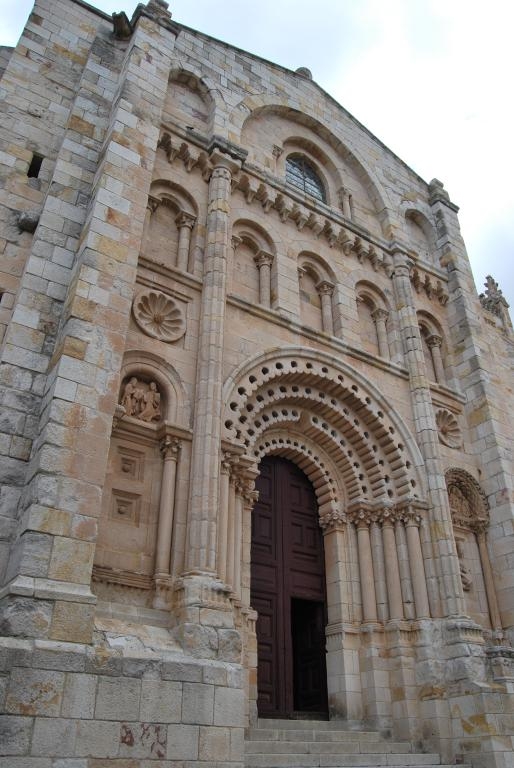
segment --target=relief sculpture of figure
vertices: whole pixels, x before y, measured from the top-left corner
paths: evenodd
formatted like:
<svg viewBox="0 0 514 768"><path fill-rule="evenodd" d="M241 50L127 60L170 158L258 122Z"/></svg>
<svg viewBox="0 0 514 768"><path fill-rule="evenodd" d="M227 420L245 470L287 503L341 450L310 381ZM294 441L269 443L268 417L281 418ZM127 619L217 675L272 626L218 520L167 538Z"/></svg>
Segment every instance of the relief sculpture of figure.
<svg viewBox="0 0 514 768"><path fill-rule="evenodd" d="M151 381L148 391L143 394L143 406L138 418L147 422L160 419L160 395L157 389L157 384Z"/></svg>
<svg viewBox="0 0 514 768"><path fill-rule="evenodd" d="M135 396L137 389L138 381L136 377L132 377L126 385L121 400L121 404L125 409L127 415L132 416L137 415L135 414L136 408L136 400Z"/></svg>
<svg viewBox="0 0 514 768"><path fill-rule="evenodd" d="M461 580L464 592L470 591L472 586L473 582L471 574L464 561L464 553L463 546L461 541L456 541L456 545L457 553L459 560Z"/></svg>

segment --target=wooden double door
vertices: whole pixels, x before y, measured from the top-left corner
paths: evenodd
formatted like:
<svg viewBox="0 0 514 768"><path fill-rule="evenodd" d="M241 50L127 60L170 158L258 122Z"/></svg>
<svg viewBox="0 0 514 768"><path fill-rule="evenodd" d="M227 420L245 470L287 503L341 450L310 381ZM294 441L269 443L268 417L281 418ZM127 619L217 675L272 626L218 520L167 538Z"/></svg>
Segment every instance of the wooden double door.
<svg viewBox="0 0 514 768"><path fill-rule="evenodd" d="M251 605L258 612L257 629L258 655L258 712L261 717L293 717L308 713L327 714L327 697L325 635L326 613L324 553L322 533L319 524L316 498L310 481L294 463L280 457L267 457L262 460L256 486L260 495L252 514L251 583Z"/></svg>

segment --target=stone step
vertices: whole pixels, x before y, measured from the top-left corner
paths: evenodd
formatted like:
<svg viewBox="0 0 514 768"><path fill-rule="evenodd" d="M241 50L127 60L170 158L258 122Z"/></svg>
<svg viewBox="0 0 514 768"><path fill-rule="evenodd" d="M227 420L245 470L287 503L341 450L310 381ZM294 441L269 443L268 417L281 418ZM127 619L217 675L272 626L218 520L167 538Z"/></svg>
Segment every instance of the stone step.
<svg viewBox="0 0 514 768"><path fill-rule="evenodd" d="M302 730L316 729L317 730L340 730L356 732L361 732L360 729L349 726L347 721L341 720L327 720L299 719L286 719L264 718L259 718L257 724L257 728L271 729L279 729L283 730L287 729Z"/></svg>
<svg viewBox="0 0 514 768"><path fill-rule="evenodd" d="M407 742L392 742L388 741L364 742L356 741L343 743L338 740L310 740L296 739L291 741L261 740L263 741L251 740L246 741L246 754L323 754L358 754L363 753L368 754L407 754L411 752L411 744Z"/></svg>
<svg viewBox="0 0 514 768"><path fill-rule="evenodd" d="M246 737L248 741L331 741L354 743L352 742L364 742L369 743L382 741L385 738L377 731L361 731L337 729L328 730L306 729L299 730L293 729L251 728L247 733Z"/></svg>
<svg viewBox="0 0 514 768"><path fill-rule="evenodd" d="M245 763L246 768L375 768L388 766L398 768L442 768L439 755L433 753L421 754L356 754L318 755L295 753L288 754L251 754L246 756Z"/></svg>

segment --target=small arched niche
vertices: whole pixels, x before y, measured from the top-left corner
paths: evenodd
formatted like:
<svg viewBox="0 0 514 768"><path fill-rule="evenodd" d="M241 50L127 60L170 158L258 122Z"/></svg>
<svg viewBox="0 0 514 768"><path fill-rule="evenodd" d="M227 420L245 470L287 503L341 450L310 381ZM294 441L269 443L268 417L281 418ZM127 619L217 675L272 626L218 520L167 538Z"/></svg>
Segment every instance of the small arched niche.
<svg viewBox="0 0 514 768"><path fill-rule="evenodd" d="M298 259L298 272L300 305L299 309L300 319L303 324L317 330L333 334L333 320L332 299L335 286L335 279L332 271L318 255L307 252L300 252Z"/></svg>
<svg viewBox="0 0 514 768"><path fill-rule="evenodd" d="M457 554L459 561L462 585L466 603L466 613L486 630L492 630L497 638L501 636L502 628L487 541L487 536L489 525L489 509L486 497L479 484L468 472L459 468L450 468L445 474L446 483L450 507Z"/></svg>
<svg viewBox="0 0 514 768"><path fill-rule="evenodd" d="M180 186L164 180L157 180L152 183L148 200L142 251L145 256L161 264L168 266L177 266L185 271L188 267L190 245L192 233L197 219L198 209L196 202L190 194Z"/></svg>
<svg viewBox="0 0 514 768"><path fill-rule="evenodd" d="M231 276L230 291L253 304L260 304L268 308L272 306L272 300L276 293L275 256L275 248L271 239L263 228L254 222L245 219L236 221L232 228L233 266Z"/></svg>
<svg viewBox="0 0 514 768"><path fill-rule="evenodd" d="M444 336L440 325L436 319L426 312L420 311L418 314L418 323L420 331L427 374L429 381L443 385L447 384L446 363L447 351Z"/></svg>
<svg viewBox="0 0 514 768"><path fill-rule="evenodd" d="M433 227L424 215L418 211L413 209L408 209L405 214L405 224L410 250L413 251L417 258L430 264L437 265L436 248L436 239Z"/></svg>
<svg viewBox="0 0 514 768"><path fill-rule="evenodd" d="M356 295L360 340L364 350L374 356L378 355L389 360L389 347L387 335L387 324L389 314L387 310L385 297L373 286L364 281L356 284Z"/></svg>
<svg viewBox="0 0 514 768"><path fill-rule="evenodd" d="M212 121L214 109L214 102L207 86L196 74L183 70L172 70L169 80L167 92L163 108L162 119L163 123L175 122L189 129L202 133L208 133Z"/></svg>

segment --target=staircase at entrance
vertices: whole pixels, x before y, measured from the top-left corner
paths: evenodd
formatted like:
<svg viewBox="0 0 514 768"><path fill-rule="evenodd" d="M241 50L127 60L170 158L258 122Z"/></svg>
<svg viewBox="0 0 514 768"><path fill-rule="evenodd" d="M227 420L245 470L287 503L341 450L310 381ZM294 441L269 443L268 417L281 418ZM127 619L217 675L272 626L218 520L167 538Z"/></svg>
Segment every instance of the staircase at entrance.
<svg viewBox="0 0 514 768"><path fill-rule="evenodd" d="M435 766L446 768L437 753L417 753L412 743L407 741L395 742L376 731L363 731L349 730L341 721L283 720L259 719L257 727L248 729L245 746L245 768L354 768L376 768L380 766L393 766L397 768L431 768Z"/></svg>

